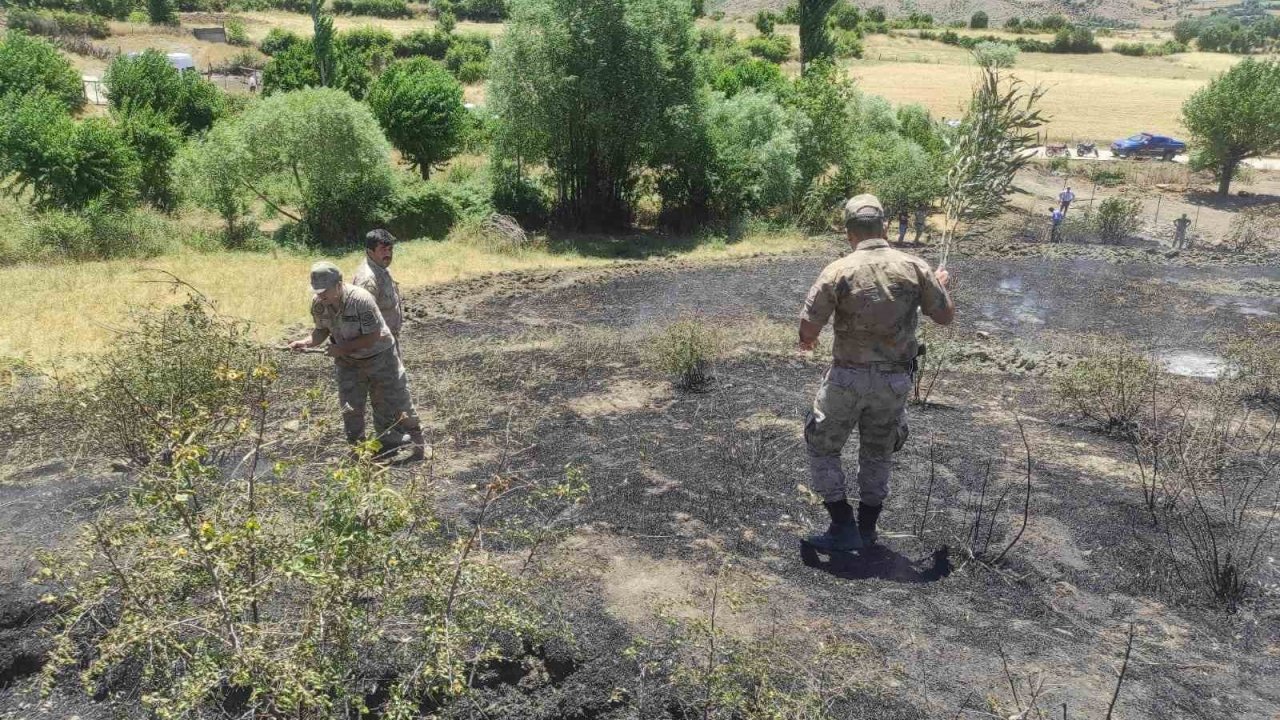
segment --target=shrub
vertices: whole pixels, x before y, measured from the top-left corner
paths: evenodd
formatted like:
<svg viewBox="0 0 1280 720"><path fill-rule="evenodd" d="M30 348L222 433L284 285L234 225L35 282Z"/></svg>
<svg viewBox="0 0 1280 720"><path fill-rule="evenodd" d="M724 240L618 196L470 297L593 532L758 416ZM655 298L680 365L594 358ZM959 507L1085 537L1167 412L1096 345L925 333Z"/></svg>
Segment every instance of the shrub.
<svg viewBox="0 0 1280 720"><path fill-rule="evenodd" d="M463 91L458 82L436 62L426 57L394 63L375 82L368 95L367 102L390 140L420 173L424 179L428 177L433 166L451 157L457 150L466 122L466 113L463 107Z"/></svg>
<svg viewBox="0 0 1280 720"><path fill-rule="evenodd" d="M969 22L969 27L973 29L986 29L989 25L989 19L987 13L980 10L973 13Z"/></svg>
<svg viewBox="0 0 1280 720"><path fill-rule="evenodd" d="M720 220L732 223L742 214L760 213L790 202L800 178L796 165L798 144L792 118L773 97L753 91L745 91L732 98L713 98L706 114L707 132L714 155L712 197Z"/></svg>
<svg viewBox="0 0 1280 720"><path fill-rule="evenodd" d="M33 215L26 230L25 244L27 249L27 258L50 262L103 260L121 258L153 257L170 248L169 228L160 218L143 211L114 208L108 205L95 203L80 211L48 210Z"/></svg>
<svg viewBox="0 0 1280 720"><path fill-rule="evenodd" d="M769 37L773 35L776 23L778 18L771 12L766 10L760 10L754 17L754 25L761 36Z"/></svg>
<svg viewBox="0 0 1280 720"><path fill-rule="evenodd" d="M1071 27L1058 30L1052 44L1052 52L1063 53L1093 53L1102 51L1101 45L1096 41L1093 31L1087 28L1079 27Z"/></svg>
<svg viewBox="0 0 1280 720"><path fill-rule="evenodd" d="M332 9L334 13L341 14L387 18L408 18L413 16L413 12L403 0L333 0Z"/></svg>
<svg viewBox="0 0 1280 720"><path fill-rule="evenodd" d="M1224 248L1232 252L1242 253L1264 251L1279 238L1275 228L1275 219L1259 213L1246 211L1237 214L1231 221L1227 233L1221 243Z"/></svg>
<svg viewBox="0 0 1280 720"><path fill-rule="evenodd" d="M284 30L280 28L272 28L260 43L259 48L265 55L272 56L285 51L294 45L302 41L300 36L290 31Z"/></svg>
<svg viewBox="0 0 1280 720"><path fill-rule="evenodd" d="M232 18L227 20L224 26L228 44L244 47L250 44L245 25L243 21L237 18Z"/></svg>
<svg viewBox="0 0 1280 720"><path fill-rule="evenodd" d="M999 68L1009 68L1015 65L1019 51L1016 45L997 42L983 41L974 46L973 53L979 64Z"/></svg>
<svg viewBox="0 0 1280 720"><path fill-rule="evenodd" d="M1095 231L1102 242L1109 243L1120 242L1135 233L1141 225L1140 216L1142 205L1138 199L1115 196L1102 200L1094 216Z"/></svg>
<svg viewBox="0 0 1280 720"><path fill-rule="evenodd" d="M1246 397L1280 406L1280 327L1273 323L1269 324L1254 320L1247 330L1231 337L1227 343L1225 355L1234 374L1234 379L1242 388Z"/></svg>
<svg viewBox="0 0 1280 720"><path fill-rule="evenodd" d="M781 36L757 37L751 38L743 43L743 47L754 56L762 58L774 63L781 63L787 60L793 50L789 36Z"/></svg>
<svg viewBox="0 0 1280 720"><path fill-rule="evenodd" d="M727 65L710 78L711 88L722 93L727 97L731 97L745 90L752 89L777 95L787 87L787 82L779 65L759 58L751 58Z"/></svg>
<svg viewBox="0 0 1280 720"><path fill-rule="evenodd" d="M216 395L232 398L218 411L206 410L182 421L159 417L179 437L165 463L148 466L124 505L90 521L73 553L47 559L41 574L62 609L46 681L72 677L90 691L106 679L129 672L144 711L174 717L201 717L219 714L284 714L301 718L368 715L392 718L414 717L426 706L453 715L454 701L473 697L479 667L535 662L523 652L561 635L532 579L538 547L553 544L559 531L553 521L487 528L498 502L521 502L527 517L562 517L589 492L580 471L569 470L554 483L535 484L498 479L477 489L474 522L462 527L441 517L429 501L436 489L428 483L399 483L368 460L376 446L362 445L359 461L320 472L279 463L271 470L239 472L238 455L254 458L263 437L239 429L262 427L271 409L265 401L277 371L254 354L252 364L174 363ZM483 532L487 545L527 550L521 570L509 569L478 544ZM237 334L185 331L184 353L210 336L219 350L241 340ZM172 340L149 329L149 340L158 360L171 355Z"/></svg>
<svg viewBox="0 0 1280 720"><path fill-rule="evenodd" d="M467 84L478 82L487 77L489 52L488 45L473 41L459 40L454 41L447 51L443 62L446 68L460 81Z"/></svg>
<svg viewBox="0 0 1280 720"><path fill-rule="evenodd" d="M138 188L139 168L138 160L119 129L104 118L93 118L80 122L73 121L62 104L48 94L35 93L23 96L12 94L0 97L0 177L13 176L11 189L20 193L29 192L36 208L80 210L95 202L115 208L133 203Z"/></svg>
<svg viewBox="0 0 1280 720"><path fill-rule="evenodd" d="M1121 42L1112 45L1112 51L1122 55L1139 57L1147 55L1148 51L1148 45L1138 42L1133 43L1125 42Z"/></svg>
<svg viewBox="0 0 1280 720"><path fill-rule="evenodd" d="M462 218L462 212L450 194L434 183L416 182L397 189L383 211L386 218L384 225L397 237L405 240L423 238L437 240L444 239L457 222Z"/></svg>
<svg viewBox="0 0 1280 720"><path fill-rule="evenodd" d="M79 110L85 103L83 84L79 74L54 46L41 39L31 37L23 33L10 30L0 40L0 97L11 93L20 95L37 91L48 93L69 110Z"/></svg>
<svg viewBox="0 0 1280 720"><path fill-rule="evenodd" d="M1068 172L1070 167L1070 158L1065 156L1061 156L1048 159L1047 166L1051 172L1064 174Z"/></svg>
<svg viewBox="0 0 1280 720"><path fill-rule="evenodd" d="M1015 16L1006 20L1003 26L1006 31L1017 33L1023 31L1023 23L1020 17Z"/></svg>
<svg viewBox="0 0 1280 720"><path fill-rule="evenodd" d="M398 39L395 44L393 52L396 57L404 58L419 56L423 56L438 60L443 60L451 45L453 36L437 30L417 30Z"/></svg>
<svg viewBox="0 0 1280 720"><path fill-rule="evenodd" d="M232 122L224 121L215 125L205 137L191 142L181 148L173 169L184 196L198 206L217 213L224 221L223 242L228 246L235 246L245 237L241 224L249 209L252 192L241 180L241 167L247 160L247 149Z"/></svg>
<svg viewBox="0 0 1280 720"><path fill-rule="evenodd" d="M1159 370L1156 364L1144 356L1125 350L1106 350L1098 347L1092 354L1057 377L1055 381L1055 394L1064 405L1106 432L1131 438L1137 435L1139 417L1145 404L1151 396L1159 375Z"/></svg>
<svg viewBox="0 0 1280 720"><path fill-rule="evenodd" d="M723 345L723 339L718 332L697 318L686 318L675 322L665 328L651 341L650 350L653 361L659 370L673 377L674 384L682 390L695 391L702 388L712 379L711 366L720 353Z"/></svg>
<svg viewBox="0 0 1280 720"><path fill-rule="evenodd" d="M159 209L168 210L175 208L177 200L171 173L171 164L182 144L182 134L165 116L147 107L140 107L121 115L119 123L123 136L140 161L139 186L141 198Z"/></svg>
<svg viewBox="0 0 1280 720"><path fill-rule="evenodd" d="M175 4L173 0L146 0L146 5L149 21L153 24L162 24L173 25L178 23L178 19Z"/></svg>
<svg viewBox="0 0 1280 720"><path fill-rule="evenodd" d="M10 9L7 15L7 21L10 28L27 32L31 34L57 37L66 35L75 36L86 36L100 39L110 37L110 31L104 19L93 15L60 11L30 11Z"/></svg>
<svg viewBox="0 0 1280 720"><path fill-rule="evenodd" d="M370 25L367 25L340 33L339 42L347 49L368 57L379 56L383 58L389 58L393 55L396 42L395 36L386 29Z"/></svg>
<svg viewBox="0 0 1280 720"><path fill-rule="evenodd" d="M853 31L858 29L862 22L862 13L859 7L847 1L841 2L832 10L830 17L832 22L837 29L848 31Z"/></svg>
<svg viewBox="0 0 1280 720"><path fill-rule="evenodd" d="M109 66L104 77L104 83L108 89L109 105L113 112L126 112L140 108L147 108L160 114L188 134L195 134L208 129L223 111L224 99L222 90L196 73L179 71L171 65L164 54L156 50L148 50L133 57L120 56Z"/></svg>
<svg viewBox="0 0 1280 720"><path fill-rule="evenodd" d="M864 51L864 47L860 32L836 30L832 34L835 45L835 53L837 58L862 58Z"/></svg>
<svg viewBox="0 0 1280 720"><path fill-rule="evenodd" d="M506 0L456 0L453 10L455 15L460 18L480 22L500 22L506 19L508 15L508 5Z"/></svg>
<svg viewBox="0 0 1280 720"><path fill-rule="evenodd" d="M492 203L496 212L513 217L522 227L536 230L545 226L550 218L550 201L545 191L532 178L518 176L515 172L498 173L494 186Z"/></svg>

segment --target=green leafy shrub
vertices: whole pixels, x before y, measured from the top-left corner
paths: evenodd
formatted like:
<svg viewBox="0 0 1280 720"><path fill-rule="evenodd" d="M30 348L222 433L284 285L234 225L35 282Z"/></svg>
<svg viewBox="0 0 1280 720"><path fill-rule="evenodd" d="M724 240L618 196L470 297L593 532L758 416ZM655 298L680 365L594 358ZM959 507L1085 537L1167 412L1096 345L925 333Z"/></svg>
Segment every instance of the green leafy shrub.
<svg viewBox="0 0 1280 720"><path fill-rule="evenodd" d="M303 40L301 37L295 33L279 28L272 28L260 43L259 48L264 55L273 56L286 50Z"/></svg>
<svg viewBox="0 0 1280 720"><path fill-rule="evenodd" d="M862 58L864 51L864 47L861 32L837 30L832 32L835 49L835 56L839 58Z"/></svg>
<svg viewBox="0 0 1280 720"><path fill-rule="evenodd" d="M174 0L146 0L146 7L149 21L154 24L176 25L178 21L176 6Z"/></svg>
<svg viewBox="0 0 1280 720"><path fill-rule="evenodd" d="M1101 45L1096 41L1093 31L1087 28L1076 26L1077 27L1062 28L1056 32L1052 47L1054 52L1065 53L1093 53L1102 51Z"/></svg>
<svg viewBox="0 0 1280 720"><path fill-rule="evenodd" d="M244 47L248 46L250 42L244 22L237 18L232 18L227 20L224 27L228 44Z"/></svg>
<svg viewBox="0 0 1280 720"><path fill-rule="evenodd" d="M496 212L513 217L522 227L536 230L546 226L550 217L550 201L545 191L531 178L519 176L513 172L499 173L494 185L492 203Z"/></svg>
<svg viewBox="0 0 1280 720"><path fill-rule="evenodd" d="M453 5L453 12L460 18L480 22L500 22L508 17L508 5L507 0L457 0Z"/></svg>
<svg viewBox="0 0 1280 720"><path fill-rule="evenodd" d="M453 35L437 30L416 30L397 39L393 51L396 57L402 58L423 56L438 60L443 60L453 41Z"/></svg>
<svg viewBox="0 0 1280 720"><path fill-rule="evenodd" d="M408 18L413 16L413 12L403 0L333 0L332 9L334 13L341 14L387 18Z"/></svg>
<svg viewBox="0 0 1280 720"><path fill-rule="evenodd" d="M692 391L704 387L712 378L711 367L722 351L724 342L719 332L698 318L684 318L666 327L653 338L649 346L652 360L659 370L673 377L675 385L680 389Z"/></svg>
<svg viewBox="0 0 1280 720"><path fill-rule="evenodd" d="M119 258L153 257L171 248L168 225L158 217L143 211L116 208L101 204L93 204L81 211L48 210L35 214L29 222L25 236L26 258L45 262L86 261Z"/></svg>
<svg viewBox="0 0 1280 720"><path fill-rule="evenodd" d="M171 164L177 154L183 139L180 130L173 126L163 114L146 107L140 107L119 116L119 125L126 141L133 150L140 163L139 188L141 198L158 209L171 210L177 205L177 198L171 174Z"/></svg>
<svg viewBox="0 0 1280 720"><path fill-rule="evenodd" d="M793 119L774 97L749 90L730 98L713 98L706 114L707 131L715 157L711 172L714 177L713 200L724 220L732 222L742 213L760 213L787 203L792 197L800 177L795 163L799 148Z"/></svg>
<svg viewBox="0 0 1280 720"><path fill-rule="evenodd" d="M386 217L384 224L393 235L404 240L423 238L437 240L444 239L457 222L463 217L463 213L451 194L436 183L415 182L400 187L388 202L383 212Z"/></svg>
<svg viewBox="0 0 1280 720"><path fill-rule="evenodd" d="M30 34L57 37L66 35L75 36L86 36L100 39L109 37L111 33L104 19L98 16L72 12L56 11L32 11L16 9L9 9L7 15L7 21L10 28L23 31Z"/></svg>
<svg viewBox="0 0 1280 720"><path fill-rule="evenodd" d="M252 190L242 182L241 167L247 160L248 151L244 140L233 123L225 121L216 124L205 137L192 141L181 148L173 169L184 197L198 206L216 213L223 219L223 243L230 247L237 247L247 234L243 228L243 222L250 208Z"/></svg>
<svg viewBox="0 0 1280 720"><path fill-rule="evenodd" d="M1119 242L1134 234L1139 228L1141 224L1140 216L1142 205L1138 199L1119 196L1113 196L1102 201L1099 205L1093 219L1095 231L1101 241L1108 243Z"/></svg>
<svg viewBox="0 0 1280 720"><path fill-rule="evenodd" d="M21 32L10 30L0 40L0 97L11 94L19 95L39 91L47 93L58 100L67 110L79 110L85 103L83 84L79 74L54 46L41 39L31 37Z"/></svg>
<svg viewBox="0 0 1280 720"><path fill-rule="evenodd" d="M782 93L787 87L787 80L778 64L759 58L749 58L725 66L709 79L711 88L722 93L727 97L732 97L745 90L755 90L776 95Z"/></svg>
<svg viewBox="0 0 1280 720"><path fill-rule="evenodd" d="M1105 349L1099 346L1085 359L1078 362L1055 379L1055 395L1064 406L1090 421L1105 432L1130 437L1136 434L1142 409L1151 396L1159 375L1159 367L1148 358L1127 350Z"/></svg>
<svg viewBox="0 0 1280 720"><path fill-rule="evenodd" d="M994 42L981 42L974 47L973 54L980 65L1002 68L1008 68L1015 66L1019 50L1016 45Z"/></svg>
<svg viewBox="0 0 1280 720"><path fill-rule="evenodd" d="M156 50L147 50L135 56L119 56L112 62L104 76L104 83L108 89L109 105L113 112L126 112L140 108L147 108L158 113L188 134L194 134L207 130L223 112L224 97L220 88L196 73L179 71L171 65L164 54Z"/></svg>
<svg viewBox="0 0 1280 720"><path fill-rule="evenodd" d="M983 11L980 10L973 13L969 22L969 27L973 29L986 29L989 25L989 16Z"/></svg>
<svg viewBox="0 0 1280 720"><path fill-rule="evenodd" d="M30 193L34 205L39 209L80 210L95 202L117 207L127 206L133 202L137 194L140 168L138 159L119 128L104 118L91 118L81 122L75 122L58 100L43 92L25 95L10 94L0 97L0 177L10 177L10 190L20 193Z"/></svg>
<svg viewBox="0 0 1280 720"><path fill-rule="evenodd" d="M462 82L468 84L479 82L487 77L488 69L489 49L487 43L455 40L451 45L446 53L444 60L444 66Z"/></svg>
<svg viewBox="0 0 1280 720"><path fill-rule="evenodd" d="M782 35L774 36L760 36L751 38L743 43L743 47L754 56L759 57L774 63L781 63L786 61L792 53L791 37Z"/></svg>
<svg viewBox="0 0 1280 720"><path fill-rule="evenodd" d="M1148 54L1148 45L1140 42L1118 42L1111 47L1112 51L1122 55L1140 57L1144 56Z"/></svg>
<svg viewBox="0 0 1280 720"><path fill-rule="evenodd" d="M840 2L832 10L830 16L832 24L838 29L848 31L857 30L861 24L863 19L861 9L852 3L848 2Z"/></svg>
<svg viewBox="0 0 1280 720"><path fill-rule="evenodd" d="M753 19L754 25L761 36L769 37L773 35L776 23L778 18L772 12L765 10L759 10Z"/></svg>

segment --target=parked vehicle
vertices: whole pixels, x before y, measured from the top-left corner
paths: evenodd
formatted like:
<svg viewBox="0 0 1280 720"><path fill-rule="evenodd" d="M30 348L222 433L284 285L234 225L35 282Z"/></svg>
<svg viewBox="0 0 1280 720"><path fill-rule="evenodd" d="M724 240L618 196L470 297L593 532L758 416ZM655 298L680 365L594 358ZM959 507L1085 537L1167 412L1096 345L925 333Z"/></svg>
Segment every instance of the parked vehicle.
<svg viewBox="0 0 1280 720"><path fill-rule="evenodd" d="M1067 145L1065 144L1046 144L1044 148L1044 153L1046 157L1066 156L1069 157L1070 153Z"/></svg>
<svg viewBox="0 0 1280 720"><path fill-rule="evenodd" d="M1185 152L1187 148L1186 143L1167 136L1157 135L1149 133L1140 133L1129 138L1116 141L1111 144L1111 149L1115 157L1119 158L1130 157L1159 157L1165 160L1172 160L1175 155Z"/></svg>
<svg viewBox="0 0 1280 720"><path fill-rule="evenodd" d="M1076 147L1076 153L1078 157L1084 157L1087 155L1091 155L1096 158L1099 154L1096 143L1088 142L1079 142Z"/></svg>

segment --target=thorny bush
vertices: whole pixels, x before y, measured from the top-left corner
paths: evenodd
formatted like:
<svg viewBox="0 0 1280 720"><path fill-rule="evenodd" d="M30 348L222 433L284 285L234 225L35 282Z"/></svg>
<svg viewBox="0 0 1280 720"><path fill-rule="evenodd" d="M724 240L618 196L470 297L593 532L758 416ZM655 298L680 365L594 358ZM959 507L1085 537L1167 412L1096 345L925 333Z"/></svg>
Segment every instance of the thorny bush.
<svg viewBox="0 0 1280 720"><path fill-rule="evenodd" d="M126 459L139 468L153 460L171 458L175 446L183 444L183 429L201 420L227 427L240 424L248 415L250 399L245 396L245 380L272 369L262 358L262 349L250 342L247 324L220 316L207 301L193 294L184 304L159 310L149 309L132 312L113 347L73 380L74 388L59 405L64 417L75 418L87 441L96 451L108 457Z"/></svg>
<svg viewBox="0 0 1280 720"><path fill-rule="evenodd" d="M653 339L651 349L653 361L660 370L672 376L677 387L684 390L698 390L711 380L711 365L722 349L723 339L717 331L697 318L686 318L677 321L668 326Z"/></svg>
<svg viewBox="0 0 1280 720"><path fill-rule="evenodd" d="M1227 343L1226 356L1234 373L1237 385L1247 398L1280 406L1280 325L1254 321L1246 331L1235 336Z"/></svg>
<svg viewBox="0 0 1280 720"><path fill-rule="evenodd" d="M1142 208L1141 202L1135 198L1116 196L1105 199L1101 202L1093 219L1094 230L1101 241L1105 243L1117 243L1136 233L1141 224L1140 215Z"/></svg>
<svg viewBox="0 0 1280 720"><path fill-rule="evenodd" d="M586 485L576 471L534 493L504 473L473 489L480 497L474 522L455 524L438 515L432 502L433 484L421 474L402 484L369 460L378 448L374 441L358 448L356 461L329 469L283 461L264 471L269 391L275 372L263 365L231 381L240 393L257 399L247 417L231 411L238 434L227 434L221 415L207 412L170 422L175 442L170 463L147 466L125 504L91 520L72 551L44 558L39 578L49 590L43 600L60 608L53 652L44 672L46 687L78 678L88 692L139 697L147 710L162 719L215 717L310 718L357 717L373 711L387 719L420 717L469 694L480 671L559 634L525 570L555 527L518 529L511 542L531 547L518 571L484 553L481 532L497 504L519 492L546 517L558 517L584 497ZM215 461L234 446L239 463Z"/></svg>
<svg viewBox="0 0 1280 720"><path fill-rule="evenodd" d="M1156 364L1144 356L1128 350L1108 350L1098 347L1094 352L1057 377L1055 383L1055 393L1064 406L1095 424L1105 432L1122 436L1131 436L1136 432L1138 419L1145 404L1149 399L1159 376L1159 369Z"/></svg>

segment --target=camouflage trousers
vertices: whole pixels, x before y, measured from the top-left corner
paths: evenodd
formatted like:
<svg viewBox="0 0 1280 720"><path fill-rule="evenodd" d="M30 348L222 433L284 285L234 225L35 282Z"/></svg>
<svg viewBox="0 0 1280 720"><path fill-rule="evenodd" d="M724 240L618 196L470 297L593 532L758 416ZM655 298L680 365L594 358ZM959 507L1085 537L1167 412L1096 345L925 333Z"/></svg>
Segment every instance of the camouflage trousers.
<svg viewBox="0 0 1280 720"><path fill-rule="evenodd" d="M858 429L859 457L857 480L861 503L880 506L888 495L892 453L901 449L909 434L905 407L912 385L910 372L884 371L873 368L854 368L832 367L825 376L805 425L805 435L813 490L828 503L846 499L846 478L842 465L842 450L853 430Z"/></svg>
<svg viewBox="0 0 1280 720"><path fill-rule="evenodd" d="M398 434L419 428L419 420L408 389L407 375L398 353L394 347L368 359L339 358L334 361L345 434L349 443L356 443L364 439L366 420L366 403L371 400L374 425L377 437L385 443L389 437L399 440Z"/></svg>

